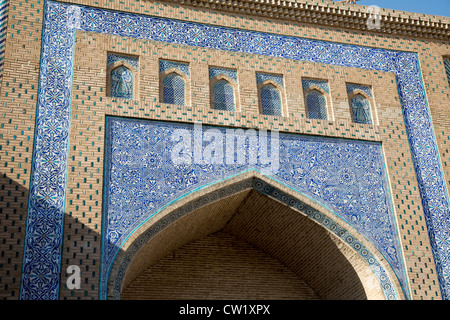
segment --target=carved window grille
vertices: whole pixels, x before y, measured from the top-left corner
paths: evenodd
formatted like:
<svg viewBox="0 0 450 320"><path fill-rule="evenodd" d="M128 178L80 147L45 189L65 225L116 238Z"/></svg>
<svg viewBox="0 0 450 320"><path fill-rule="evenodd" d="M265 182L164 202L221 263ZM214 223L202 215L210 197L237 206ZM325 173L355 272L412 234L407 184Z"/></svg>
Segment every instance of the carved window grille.
<svg viewBox="0 0 450 320"><path fill-rule="evenodd" d="M302 79L302 86L304 91L305 97L306 112L309 119L315 119L324 120L329 119L329 107L328 103L329 99L329 86L327 80L309 79Z"/></svg>
<svg viewBox="0 0 450 320"><path fill-rule="evenodd" d="M124 55L113 53L107 53L107 96L116 98L133 99L138 95L136 81L138 79L139 65L139 57L136 56Z"/></svg>
<svg viewBox="0 0 450 320"><path fill-rule="evenodd" d="M371 114L370 107L370 103L368 99L361 94L356 94L356 95L352 97L350 101L353 120L353 122L357 123L368 124L372 124Z"/></svg>
<svg viewBox="0 0 450 320"><path fill-rule="evenodd" d="M320 92L317 90L312 90L307 94L306 98L307 110L308 118L313 119L321 119L326 120L327 118L327 104L325 96Z"/></svg>
<svg viewBox="0 0 450 320"><path fill-rule="evenodd" d="M134 79L132 71L124 66L119 66L111 71L110 77L111 79L111 89L110 93L111 97L130 99L133 99L133 91Z"/></svg>
<svg viewBox="0 0 450 320"><path fill-rule="evenodd" d="M444 65L447 77L447 79L450 87L450 57L445 57L444 60Z"/></svg>

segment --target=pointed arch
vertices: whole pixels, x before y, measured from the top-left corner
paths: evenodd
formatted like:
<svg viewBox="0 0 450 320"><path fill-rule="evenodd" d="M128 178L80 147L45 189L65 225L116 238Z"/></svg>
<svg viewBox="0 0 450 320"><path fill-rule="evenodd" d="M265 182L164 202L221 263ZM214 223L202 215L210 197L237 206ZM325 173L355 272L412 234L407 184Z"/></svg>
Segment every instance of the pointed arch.
<svg viewBox="0 0 450 320"><path fill-rule="evenodd" d="M350 105L352 117L353 122L357 123L366 124L373 124L372 115L372 110L371 112L372 107L370 102L371 98L362 90L355 90L349 95Z"/></svg>
<svg viewBox="0 0 450 320"><path fill-rule="evenodd" d="M306 103L307 117L310 119L319 119L324 120L328 119L328 108L326 96L326 92L322 89L316 86L311 86L307 92L305 98Z"/></svg>
<svg viewBox="0 0 450 320"><path fill-rule="evenodd" d="M216 110L231 111L240 111L240 107L238 89L237 83L231 78L224 74L219 74L210 80L210 98L211 108Z"/></svg>
<svg viewBox="0 0 450 320"><path fill-rule="evenodd" d="M260 83L258 86L259 102L260 113L263 115L282 116L286 114L285 107L284 91L282 87L276 82L270 79Z"/></svg>
<svg viewBox="0 0 450 320"><path fill-rule="evenodd" d="M358 232L338 216L320 204L296 191L285 186L255 170L250 170L236 176L205 187L193 192L164 208L137 228L124 244L115 259L109 273L107 292L109 299L120 299L122 290L133 278L144 270L146 265L142 263L142 257L150 257L157 261L169 252L161 249L161 243L173 242L175 248L196 239L196 232L205 235L218 230L229 221L226 212L232 205L230 201L225 205L219 202L233 196L244 198L250 191L259 193L277 202L280 207L292 209L291 218L312 221L318 230L331 239L346 261L352 266L360 280L369 299L404 299L400 284L394 272L378 250ZM220 212L210 209L206 206L219 203L219 208L223 208ZM176 233L166 232L176 225L181 226ZM203 211L203 216L196 216L201 208L208 208ZM175 234L179 236L182 232L182 240L171 238ZM337 270L333 267L332 273L336 274ZM300 241L292 238L292 243ZM256 220L251 219L250 225ZM285 226L291 225L285 221ZM289 241L285 246L291 246ZM279 223L283 223L281 216ZM325 255L320 259L326 259ZM333 265L329 263L324 265Z"/></svg>
<svg viewBox="0 0 450 320"><path fill-rule="evenodd" d="M188 76L177 68L171 68L160 73L160 101L164 103L187 106L190 105L190 85Z"/></svg>

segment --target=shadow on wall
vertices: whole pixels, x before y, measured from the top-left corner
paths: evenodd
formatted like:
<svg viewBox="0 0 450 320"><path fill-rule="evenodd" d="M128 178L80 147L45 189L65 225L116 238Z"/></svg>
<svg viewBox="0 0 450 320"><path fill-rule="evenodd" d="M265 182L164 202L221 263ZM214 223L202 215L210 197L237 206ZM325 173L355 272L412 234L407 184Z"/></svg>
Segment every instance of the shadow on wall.
<svg viewBox="0 0 450 320"><path fill-rule="evenodd" d="M59 295L59 299L98 299L98 295L100 243L100 235L97 231L86 227L82 221L67 214L64 215L64 234L60 239L60 231L50 230L49 226L44 223L35 223L33 229L29 236L29 243L33 242L38 246L42 246L43 250L34 252L36 258L29 265L23 274L24 260L25 238L27 227L27 214L29 189L9 178L8 174L2 173L0 179L0 299L16 300L20 299L29 300L50 300ZM70 291L65 287L69 276L66 272L68 265L75 265L80 267L80 289ZM53 253L62 250L61 270L57 270L48 264L48 258L59 259L59 255ZM24 273L29 273L24 282L22 278ZM25 283L27 289L21 290ZM59 245L63 240L63 248Z"/></svg>

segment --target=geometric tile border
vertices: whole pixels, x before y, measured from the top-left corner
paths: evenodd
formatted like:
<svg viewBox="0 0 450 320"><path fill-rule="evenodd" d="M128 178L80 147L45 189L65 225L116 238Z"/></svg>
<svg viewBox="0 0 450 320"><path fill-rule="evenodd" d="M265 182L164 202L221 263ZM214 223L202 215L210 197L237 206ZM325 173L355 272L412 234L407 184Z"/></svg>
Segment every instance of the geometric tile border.
<svg viewBox="0 0 450 320"><path fill-rule="evenodd" d="M20 298L25 299L57 299L59 294L60 267L67 172L67 159L70 123L70 113L75 30L80 30L223 50L251 53L319 63L391 72L396 75L399 94L417 178L443 299L450 299L450 203L426 98L417 54L298 38L173 20L47 1L45 5L37 112L26 230Z"/></svg>

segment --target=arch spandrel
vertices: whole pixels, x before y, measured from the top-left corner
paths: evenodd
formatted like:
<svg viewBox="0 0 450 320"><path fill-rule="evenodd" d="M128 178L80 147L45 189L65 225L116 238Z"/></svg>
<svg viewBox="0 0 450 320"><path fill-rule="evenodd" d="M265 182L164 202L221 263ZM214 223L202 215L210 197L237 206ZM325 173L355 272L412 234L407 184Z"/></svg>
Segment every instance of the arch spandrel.
<svg viewBox="0 0 450 320"><path fill-rule="evenodd" d="M262 172L288 190L300 193L312 201L319 203L337 217L349 225L371 243L391 267L401 283L405 283L402 263L394 219L391 210L389 190L385 178L384 165L381 147L377 143L329 138L318 138L299 135L282 133L278 136L266 133L267 143L265 147L270 150L272 145L279 146L278 169L262 164L262 158L258 157L256 163L210 164L192 163L188 165L174 166L172 152L181 139L172 139L174 133L185 134L194 140L199 135L223 135L224 143L227 128L144 120L109 118L107 129L108 147L106 151L105 202L105 212L102 257L102 292L106 295L107 278L118 253L126 250L125 243L136 236L135 231L148 221L160 217L162 211L197 191L248 171ZM250 136L252 132L263 137L262 132L238 130L242 134ZM375 189L380 196L373 197Z"/></svg>

